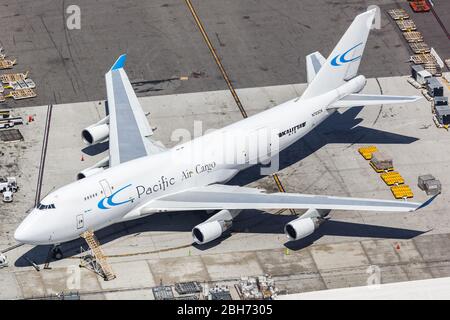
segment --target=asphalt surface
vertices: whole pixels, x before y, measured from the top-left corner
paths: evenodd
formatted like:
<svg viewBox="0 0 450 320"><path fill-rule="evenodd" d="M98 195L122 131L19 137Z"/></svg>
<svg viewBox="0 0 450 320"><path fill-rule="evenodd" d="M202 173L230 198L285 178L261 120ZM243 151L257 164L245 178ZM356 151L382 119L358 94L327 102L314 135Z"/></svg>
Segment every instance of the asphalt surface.
<svg viewBox="0 0 450 320"><path fill-rule="evenodd" d="M103 75L121 53L128 52L127 71L132 81L145 81L137 88L140 96L206 91L225 89L225 84L183 0L128 1L108 0L93 1L81 0L55 2L51 0L21 0L0 4L0 28L2 35L0 42L7 54L18 59L18 64L13 68L13 72L30 71L30 77L36 82L38 98L17 102L10 99L1 107L14 107L87 101L104 99L106 95ZM317 50L327 56L355 16L368 8L374 1L355 0L351 2L340 2L325 0L288 1L251 0L197 1L193 3L233 83L236 88L253 87L306 82L304 56ZM402 6L408 8L405 1L375 1L382 10L380 28L371 32L360 72L368 77L376 77L409 74L408 62L409 54L407 45L394 23L385 13L385 9ZM413 16L429 35L425 35L428 42L436 46L441 55L450 55L449 48L442 39L443 33L430 13ZM80 9L80 29L68 30L66 22L70 15L65 12L69 5L78 5ZM448 22L450 3L443 0L435 0L437 12L442 12L442 20ZM188 75L188 81L168 80Z"/></svg>

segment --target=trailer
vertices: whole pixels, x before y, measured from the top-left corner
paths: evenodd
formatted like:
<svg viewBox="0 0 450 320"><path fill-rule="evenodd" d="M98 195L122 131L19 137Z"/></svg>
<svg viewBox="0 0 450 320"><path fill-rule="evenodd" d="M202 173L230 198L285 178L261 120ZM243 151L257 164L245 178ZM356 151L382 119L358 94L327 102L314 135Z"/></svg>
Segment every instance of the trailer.
<svg viewBox="0 0 450 320"><path fill-rule="evenodd" d="M14 118L10 118L0 119L0 129L6 129L14 127L16 125L22 125L23 123L23 119L20 117L12 117Z"/></svg>
<svg viewBox="0 0 450 320"><path fill-rule="evenodd" d="M443 96L443 86L437 78L433 77L427 79L427 88L428 94L432 97Z"/></svg>

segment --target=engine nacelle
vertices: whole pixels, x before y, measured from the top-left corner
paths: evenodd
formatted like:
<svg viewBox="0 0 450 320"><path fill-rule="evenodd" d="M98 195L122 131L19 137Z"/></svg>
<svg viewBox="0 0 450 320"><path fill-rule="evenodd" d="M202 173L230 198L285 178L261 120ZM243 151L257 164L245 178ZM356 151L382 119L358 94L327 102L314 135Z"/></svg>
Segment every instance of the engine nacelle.
<svg viewBox="0 0 450 320"><path fill-rule="evenodd" d="M107 139L109 135L109 128L108 124L104 123L102 124L96 125L83 129L81 134L84 142L89 145L95 144L103 141Z"/></svg>
<svg viewBox="0 0 450 320"><path fill-rule="evenodd" d="M325 210L309 209L306 213L297 219L293 220L285 225L284 231L287 237L292 241L301 239L306 237L313 233L322 223L324 220L323 218L329 214L330 210Z"/></svg>
<svg viewBox="0 0 450 320"><path fill-rule="evenodd" d="M206 222L199 225L193 228L192 233L193 239L195 243L200 244L204 244L219 238L222 234L227 228L224 221L212 221L210 222Z"/></svg>
<svg viewBox="0 0 450 320"><path fill-rule="evenodd" d="M80 180L93 175L101 172L105 170L102 167L100 168L91 167L84 170L83 170L77 174L77 180Z"/></svg>
<svg viewBox="0 0 450 320"><path fill-rule="evenodd" d="M222 234L224 232L231 227L233 220L241 210L227 210L225 209L220 211L206 221L198 225L193 228L192 233L193 241L198 244L204 244L219 238Z"/></svg>
<svg viewBox="0 0 450 320"><path fill-rule="evenodd" d="M101 160L92 166L83 170L77 174L77 180L79 180L93 175L101 172L105 170L106 169L104 168L109 166L109 157L105 157L105 158Z"/></svg>
<svg viewBox="0 0 450 320"><path fill-rule="evenodd" d="M293 221L292 221L285 225L284 231L287 236L290 240L298 240L306 237L311 234L317 229L318 225L317 223L318 219L316 218L299 218Z"/></svg>

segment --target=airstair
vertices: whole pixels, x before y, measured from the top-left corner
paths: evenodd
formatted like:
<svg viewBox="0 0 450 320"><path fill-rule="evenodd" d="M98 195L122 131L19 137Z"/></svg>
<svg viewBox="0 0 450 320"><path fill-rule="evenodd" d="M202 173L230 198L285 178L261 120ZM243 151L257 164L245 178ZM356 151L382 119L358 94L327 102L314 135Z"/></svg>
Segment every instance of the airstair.
<svg viewBox="0 0 450 320"><path fill-rule="evenodd" d="M82 258L80 266L90 268L95 272L103 277L105 281L109 281L115 279L116 277L111 267L108 263L106 258L101 248L100 244L95 236L94 231L89 230L82 233L80 237L84 238L89 247L91 251L91 254Z"/></svg>

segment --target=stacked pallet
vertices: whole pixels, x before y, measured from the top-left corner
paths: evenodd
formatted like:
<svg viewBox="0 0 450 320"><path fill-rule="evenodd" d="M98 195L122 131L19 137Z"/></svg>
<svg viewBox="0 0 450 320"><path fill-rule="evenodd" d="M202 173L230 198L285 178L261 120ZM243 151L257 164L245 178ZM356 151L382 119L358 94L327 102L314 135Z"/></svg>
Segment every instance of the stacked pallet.
<svg viewBox="0 0 450 320"><path fill-rule="evenodd" d="M388 13L395 22L401 31L410 48L414 55L410 56L410 61L416 64L422 64L427 71L434 75L441 75L441 69L435 58L431 53L431 49L429 45L424 42L424 38L421 33L422 32L417 31L417 26L404 9L393 9L388 11ZM415 0L413 9L421 7L419 3Z"/></svg>
<svg viewBox="0 0 450 320"><path fill-rule="evenodd" d="M13 98L14 100L18 100L36 97L36 93L34 89L36 86L33 80L28 78L28 72L24 73L16 73L0 74L0 80L2 84L0 84L0 103L6 101L6 98ZM0 70L11 69L17 63L17 59L7 59L5 54L3 48L0 48ZM10 89L9 93L4 94L5 89Z"/></svg>

